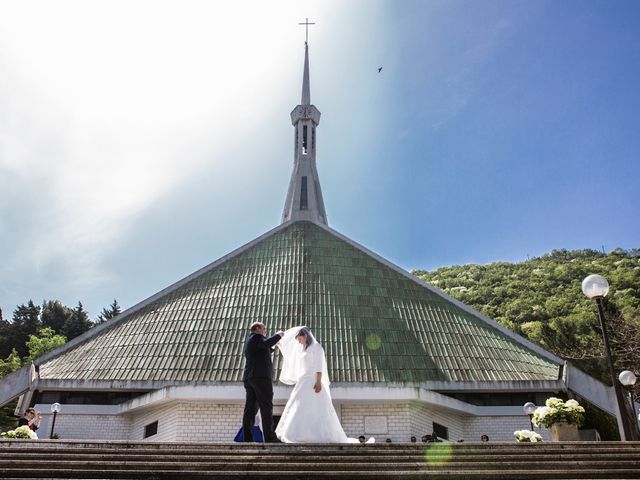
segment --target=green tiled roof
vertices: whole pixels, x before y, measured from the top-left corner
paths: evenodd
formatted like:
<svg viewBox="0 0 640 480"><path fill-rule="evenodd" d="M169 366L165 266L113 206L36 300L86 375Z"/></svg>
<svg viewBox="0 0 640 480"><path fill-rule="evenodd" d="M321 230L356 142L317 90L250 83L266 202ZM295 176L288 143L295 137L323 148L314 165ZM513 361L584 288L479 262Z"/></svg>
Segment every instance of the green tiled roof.
<svg viewBox="0 0 640 480"><path fill-rule="evenodd" d="M271 331L302 324L308 325L326 349L330 376L333 382L374 382L479 381L558 380L559 365L466 308L382 261L331 230L313 223L300 221L284 226L197 273L138 308L122 314L114 323L40 366L40 377L46 379L129 380L183 382L240 382L244 362L242 348L248 327L254 321L263 321ZM277 354L274 364L277 372L280 363Z"/></svg>

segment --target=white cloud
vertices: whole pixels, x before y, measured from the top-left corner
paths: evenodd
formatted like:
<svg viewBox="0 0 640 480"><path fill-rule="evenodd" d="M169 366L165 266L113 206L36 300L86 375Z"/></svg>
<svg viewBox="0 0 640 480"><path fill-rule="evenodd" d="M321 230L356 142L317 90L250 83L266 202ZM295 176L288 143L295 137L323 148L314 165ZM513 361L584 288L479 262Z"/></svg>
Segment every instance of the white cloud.
<svg viewBox="0 0 640 480"><path fill-rule="evenodd" d="M158 2L154 1L56 2L6 2L0 6L0 187L3 193L0 203L0 278L7 279L25 271L33 277L52 267L66 269L67 276L88 287L105 280L99 261L120 243L128 228L156 199L196 175L203 167L225 169L223 152L261 122L279 100L274 95L285 76L290 78L292 65L301 66L302 8L317 13L331 4L307 8L298 2ZM0 292L5 296L11 287L4 280Z"/></svg>

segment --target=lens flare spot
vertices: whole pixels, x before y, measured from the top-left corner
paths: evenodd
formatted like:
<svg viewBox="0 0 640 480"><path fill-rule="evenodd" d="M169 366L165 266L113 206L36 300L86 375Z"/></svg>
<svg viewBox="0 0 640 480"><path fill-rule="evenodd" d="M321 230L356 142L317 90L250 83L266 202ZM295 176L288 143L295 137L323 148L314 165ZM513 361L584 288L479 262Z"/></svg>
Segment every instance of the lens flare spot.
<svg viewBox="0 0 640 480"><path fill-rule="evenodd" d="M369 334L366 338L366 345L368 349L372 350L376 350L380 348L382 343L381 339L378 334L373 333Z"/></svg>
<svg viewBox="0 0 640 480"><path fill-rule="evenodd" d="M453 449L450 443L435 443L427 447L425 454L425 459L426 463L430 466L441 466L446 464L452 460L453 454Z"/></svg>

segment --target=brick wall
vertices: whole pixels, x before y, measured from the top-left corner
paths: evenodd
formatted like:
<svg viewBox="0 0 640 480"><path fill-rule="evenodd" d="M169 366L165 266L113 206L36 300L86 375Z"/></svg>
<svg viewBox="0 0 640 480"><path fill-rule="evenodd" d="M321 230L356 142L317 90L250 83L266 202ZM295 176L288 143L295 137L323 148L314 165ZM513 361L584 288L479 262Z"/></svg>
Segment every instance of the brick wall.
<svg viewBox="0 0 640 480"><path fill-rule="evenodd" d="M448 428L448 439L454 442L464 438L464 432L462 418L454 414L415 402L411 404L412 423L411 426L411 435L415 435L419 442L423 435L431 435L433 432L433 422L437 423Z"/></svg>
<svg viewBox="0 0 640 480"><path fill-rule="evenodd" d="M511 442L516 441L513 432L517 430L530 430L529 418L521 415L519 416L495 416L473 417L463 417L464 434L463 438L467 441L478 442L483 434L489 435L490 441ZM551 439L549 430L536 428L535 431L541 435L545 441L550 441Z"/></svg>
<svg viewBox="0 0 640 480"><path fill-rule="evenodd" d="M244 405L238 404L226 404L214 405L203 402L185 402L178 405L179 416L182 420L177 432L175 441L221 441L228 442L233 441L241 426Z"/></svg>
<svg viewBox="0 0 640 480"><path fill-rule="evenodd" d="M365 435L366 438L373 436L377 442L383 442L386 438L390 438L393 442L408 441L407 433L411 428L410 406L407 402L401 403L386 402L382 404L372 403L343 403L340 408L341 416L341 423L346 434L350 437L356 438L361 435ZM367 432L365 428L366 417L384 417L381 422L377 422L369 421L370 424L377 423L386 423L386 432L373 431Z"/></svg>
<svg viewBox="0 0 640 480"><path fill-rule="evenodd" d="M109 414L92 414L59 414L56 419L54 432L60 439L85 439L106 440L111 439L124 440L128 439L131 425L130 419L126 417ZM43 413L43 419L47 419L45 431L41 428L38 434L40 438L49 438L51 433L52 415Z"/></svg>
<svg viewBox="0 0 640 480"><path fill-rule="evenodd" d="M145 426L158 421L157 434L146 438L150 441L233 441L241 425L243 409L242 404L224 404L218 405L205 402L173 402L125 415L111 414L68 412L57 416L54 432L64 439L85 439L144 440ZM43 414L43 426L38 433L41 438L49 438L51 426L51 415Z"/></svg>
<svg viewBox="0 0 640 480"><path fill-rule="evenodd" d="M175 403L170 403L153 409L144 410L136 414L131 414L131 432L129 438L131 440L143 440L144 436L145 426L158 420L158 425L157 434L149 437L148 440L157 441L174 441L178 431L180 422L181 422Z"/></svg>
<svg viewBox="0 0 640 480"><path fill-rule="evenodd" d="M213 441L228 442L233 440L241 426L243 404L214 404L204 401L175 401L153 408L125 415L102 413L67 413L58 415L54 431L63 439L90 439L143 440L145 426L158 420L157 434L147 438L152 441ZM388 437L394 442L407 442L413 434L419 441L422 436L433 432L433 421L448 428L449 440L454 441L463 440L476 443L483 434L489 435L491 441L514 442L514 430L530 429L526 416L487 416L483 417L461 416L416 402L363 402L357 403L345 402L336 408L346 435L355 439L360 435L373 436L377 442L384 442ZM42 438L48 438L50 433L51 415L44 414L43 427L39 433ZM550 440L549 430L543 429L538 431L546 441ZM366 425L377 430L367 432Z"/></svg>
<svg viewBox="0 0 640 480"><path fill-rule="evenodd" d="M381 404L375 403L346 403L341 405L341 422L346 434L351 437L357 437L362 434L368 437L373 436L378 442L382 442L389 438L394 442L408 442L411 436L416 436L419 442L423 435L433 433L433 421L449 428L449 440L456 441L464 436L463 422L460 417L446 412L433 409L416 402L385 402ZM385 417L387 425L387 433L379 433L365 432L365 418L373 416Z"/></svg>
<svg viewBox="0 0 640 480"><path fill-rule="evenodd" d="M421 404L417 402L410 402L400 403L386 402L382 404L370 403L346 403L341 406L341 422L346 434L351 437L357 437L363 434L367 437L374 436L379 443L389 438L394 442L408 442L411 436L415 436L419 442L423 435L432 433L435 422L448 428L449 440L455 442L462 440L470 442L478 442L483 434L488 435L491 441L510 442L516 441L512 432L517 430L530 429L528 418L521 416L462 416ZM385 417L388 429L386 433L369 433L365 431L365 417L378 416ZM545 429L536 429L542 436L545 441L550 441L550 432Z"/></svg>
<svg viewBox="0 0 640 480"><path fill-rule="evenodd" d="M147 411L136 415L132 423L131 440L142 440L144 432L144 426L154 421L158 421L158 433L147 440L160 441L233 441L241 425L243 409L243 405L237 404L213 404L206 402L173 402L165 406Z"/></svg>

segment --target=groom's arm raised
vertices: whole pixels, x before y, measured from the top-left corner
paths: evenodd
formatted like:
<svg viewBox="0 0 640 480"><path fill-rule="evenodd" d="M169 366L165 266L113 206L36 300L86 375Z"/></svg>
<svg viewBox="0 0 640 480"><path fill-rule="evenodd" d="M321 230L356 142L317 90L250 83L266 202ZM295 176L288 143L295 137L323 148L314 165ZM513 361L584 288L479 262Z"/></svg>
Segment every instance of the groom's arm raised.
<svg viewBox="0 0 640 480"><path fill-rule="evenodd" d="M269 349L279 342L283 335L283 331L278 331L276 334L271 337L264 339L261 340L258 344L261 348L268 349Z"/></svg>

